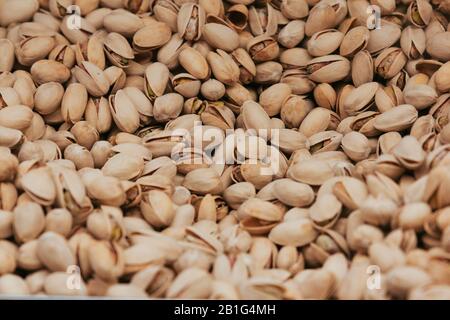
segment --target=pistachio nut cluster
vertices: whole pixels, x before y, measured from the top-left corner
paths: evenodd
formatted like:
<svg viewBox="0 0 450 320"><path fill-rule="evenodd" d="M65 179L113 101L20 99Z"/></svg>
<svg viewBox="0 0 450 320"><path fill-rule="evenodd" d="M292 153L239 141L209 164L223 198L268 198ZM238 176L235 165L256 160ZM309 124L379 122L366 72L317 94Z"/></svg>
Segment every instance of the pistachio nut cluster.
<svg viewBox="0 0 450 320"><path fill-rule="evenodd" d="M222 299L450 299L450 0L0 0L0 295L95 296L146 298ZM257 148L256 158L249 152L250 146ZM73 15L72 6L77 6L81 15ZM173 157L174 151L182 151L181 156ZM375 7L381 16L371 14Z"/></svg>

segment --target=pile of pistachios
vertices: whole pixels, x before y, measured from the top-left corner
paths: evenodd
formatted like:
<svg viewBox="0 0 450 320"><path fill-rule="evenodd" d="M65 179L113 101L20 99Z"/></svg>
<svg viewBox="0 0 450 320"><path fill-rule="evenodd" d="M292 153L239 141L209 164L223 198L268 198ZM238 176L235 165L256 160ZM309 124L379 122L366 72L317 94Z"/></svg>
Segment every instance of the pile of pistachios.
<svg viewBox="0 0 450 320"><path fill-rule="evenodd" d="M450 0L0 0L0 297L81 296L123 298L250 299L450 299Z"/></svg>

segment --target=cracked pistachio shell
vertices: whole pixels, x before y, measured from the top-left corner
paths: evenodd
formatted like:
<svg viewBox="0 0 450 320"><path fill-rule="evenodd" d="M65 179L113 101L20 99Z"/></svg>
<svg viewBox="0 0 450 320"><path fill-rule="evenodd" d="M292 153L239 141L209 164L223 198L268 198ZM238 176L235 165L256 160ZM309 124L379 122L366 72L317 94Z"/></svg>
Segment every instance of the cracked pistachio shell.
<svg viewBox="0 0 450 320"><path fill-rule="evenodd" d="M61 45L56 45L53 49L49 54L49 58L50 60L54 60L61 63L65 65L66 67L71 68L75 65L76 60L75 51L69 45L65 44L59 44Z"/></svg>
<svg viewBox="0 0 450 320"><path fill-rule="evenodd" d="M77 83L71 83L67 88L62 99L61 104L61 112L63 117L65 121L72 124L77 122L81 120L84 114L88 100L88 93L85 86L81 84Z"/></svg>
<svg viewBox="0 0 450 320"><path fill-rule="evenodd" d="M12 106L7 106L1 109L0 110L0 126L7 127L5 128L15 129L23 131L31 125L33 117L33 112L29 107L22 105L16 105Z"/></svg>
<svg viewBox="0 0 450 320"><path fill-rule="evenodd" d="M406 16L411 23L417 27L422 28L426 27L429 23L431 19L433 13L433 9L431 5L428 1L422 0L415 0L411 2L408 8Z"/></svg>
<svg viewBox="0 0 450 320"><path fill-rule="evenodd" d="M389 110L399 105L404 104L404 100L403 93L400 88L394 85L389 85L385 87L379 86L375 96L375 102L377 107L380 112L384 112Z"/></svg>
<svg viewBox="0 0 450 320"><path fill-rule="evenodd" d="M126 83L126 74L124 70L123 69L116 66L111 66L106 69L105 68L104 74L110 86L110 88L109 92L112 94L116 93L119 90L125 87ZM143 82L140 83L143 85Z"/></svg>
<svg viewBox="0 0 450 320"><path fill-rule="evenodd" d="M242 84L247 84L253 81L256 74L256 66L254 62L247 51L242 48L238 48L231 53L231 55L234 60L238 65L240 69L240 74L239 79Z"/></svg>
<svg viewBox="0 0 450 320"><path fill-rule="evenodd" d="M266 201L256 198L251 198L242 203L242 204L238 209L238 214L245 218L251 218L264 221L270 222L274 222L281 221L284 213L280 208L270 202Z"/></svg>
<svg viewBox="0 0 450 320"><path fill-rule="evenodd" d="M144 125L148 123L151 116L153 116L153 107L150 101L145 95L142 90L135 87L125 87L123 90L127 96L131 101L139 114L140 120L141 125Z"/></svg>
<svg viewBox="0 0 450 320"><path fill-rule="evenodd" d="M276 132L277 136L272 137L272 143L277 144L281 151L285 153L290 154L296 150L305 149L309 149L310 145L308 138L302 133L291 129L279 129L277 133ZM278 141L275 143L275 137Z"/></svg>
<svg viewBox="0 0 450 320"><path fill-rule="evenodd" d="M122 180L131 180L136 178L140 175L142 171L144 166L144 162L143 158L138 156L124 153L118 153L109 159L102 168L102 172L106 175L116 177Z"/></svg>
<svg viewBox="0 0 450 320"><path fill-rule="evenodd" d="M20 93L16 89L9 87L0 87L0 107L2 108L6 106L18 105L21 104L21 100ZM29 88L26 89L29 90Z"/></svg>
<svg viewBox="0 0 450 320"><path fill-rule="evenodd" d="M239 67L233 59L229 54L222 50L219 49L215 52L211 51L207 54L206 58L211 68L212 73L216 79L225 84L232 85L239 81L240 72Z"/></svg>
<svg viewBox="0 0 450 320"><path fill-rule="evenodd" d="M367 47L370 36L369 30L364 26L360 26L351 29L346 33L344 37L340 46L340 51L339 51L342 56L351 57L358 53L359 51L363 50Z"/></svg>
<svg viewBox="0 0 450 320"><path fill-rule="evenodd" d="M405 65L407 61L407 57L400 48L391 47L382 51L377 57L374 62L375 72L385 79L390 79L397 75Z"/></svg>
<svg viewBox="0 0 450 320"><path fill-rule="evenodd" d="M368 195L368 191L365 183L358 179L351 177L343 177L333 185L333 193L336 197L345 207L355 210L360 207L363 202L364 202Z"/></svg>
<svg viewBox="0 0 450 320"><path fill-rule="evenodd" d="M107 35L103 42L104 48L106 55L112 64L119 67L124 68L129 67L129 60L134 60L134 55L133 51L126 38L121 35L117 33L112 32Z"/></svg>
<svg viewBox="0 0 450 320"><path fill-rule="evenodd" d="M169 41L172 35L170 27L166 24L162 22L154 21L149 25L145 26L136 32L133 37L133 48L139 52L144 52L152 50L161 47Z"/></svg>
<svg viewBox="0 0 450 320"><path fill-rule="evenodd" d="M277 115L280 111L282 106L283 101L291 94L291 88L286 84L282 83L278 83L273 85L266 89L260 94L259 101L260 104L269 116Z"/></svg>
<svg viewBox="0 0 450 320"><path fill-rule="evenodd" d="M21 186L31 199L44 206L51 205L54 201L56 197L56 190L52 178L50 171L47 167L41 167L30 171L21 177Z"/></svg>
<svg viewBox="0 0 450 320"><path fill-rule="evenodd" d="M68 267L76 264L76 260L74 255L69 246L65 238L58 234L50 231L46 232L39 237L37 244L36 252L38 258L45 267L52 271L61 271L66 272Z"/></svg>
<svg viewBox="0 0 450 320"><path fill-rule="evenodd" d="M401 203L401 196L402 192L398 185L390 178L383 174L376 172L372 173L374 174L369 174L366 178L367 186L369 191L372 195L376 197L380 195L387 197L392 200L398 204Z"/></svg>
<svg viewBox="0 0 450 320"><path fill-rule="evenodd" d="M138 272L133 276L130 283L145 290L147 294L151 297L163 297L163 296L175 277L175 273L170 269L165 267L159 266L149 266L149 267Z"/></svg>
<svg viewBox="0 0 450 320"><path fill-rule="evenodd" d="M185 39L189 41L195 40L199 40L202 35L202 28L205 23L206 18L206 14L204 8L198 4L192 3L184 3L180 7L177 18L177 29L181 36Z"/></svg>
<svg viewBox="0 0 450 320"><path fill-rule="evenodd" d="M297 46L303 39L305 34L304 31L305 26L305 22L301 20L291 20L287 25L282 28L278 34L277 39L279 43L283 46L287 48L292 48Z"/></svg>
<svg viewBox="0 0 450 320"><path fill-rule="evenodd" d="M343 33L337 30L333 29L326 29L317 32L313 34L307 43L307 48L309 53L313 56L321 56L328 55L334 52L340 46L342 41L344 37Z"/></svg>
<svg viewBox="0 0 450 320"><path fill-rule="evenodd" d="M212 47L216 49L220 49L227 52L231 52L239 47L239 37L238 33L231 28L225 25L217 23L208 23L203 26L202 31L202 35L204 40Z"/></svg>
<svg viewBox="0 0 450 320"><path fill-rule="evenodd" d="M283 102L280 113L280 117L288 128L298 128L306 116L311 111L313 107L311 103L302 96L294 95L289 95Z"/></svg>
<svg viewBox="0 0 450 320"><path fill-rule="evenodd" d="M154 7L149 11L153 10L154 15L157 20L164 22L170 26L172 32L177 32L177 18L179 7L175 2L169 1L157 1L149 7Z"/></svg>
<svg viewBox="0 0 450 320"><path fill-rule="evenodd" d="M98 239L103 240L119 241L121 239L125 236L125 231L123 225L122 226L123 215L120 209L113 207L102 206L101 208L93 211L88 217L86 222L87 230L94 236Z"/></svg>
<svg viewBox="0 0 450 320"><path fill-rule="evenodd" d="M169 72L168 68L164 63L156 62L151 64L146 68L145 73L145 93L148 98L153 102L155 98L163 95L166 89L169 79Z"/></svg>
<svg viewBox="0 0 450 320"><path fill-rule="evenodd" d="M248 11L248 20L251 32L255 37L262 34L266 34L270 36L274 35L277 31L277 27L278 23L276 13L274 9L271 5L267 4L264 8L256 8L253 6L250 7Z"/></svg>
<svg viewBox="0 0 450 320"><path fill-rule="evenodd" d="M415 107L407 104L403 104L393 108L383 113L376 116L373 124L376 129L383 132L396 131L400 131L411 127L418 117L418 113Z"/></svg>
<svg viewBox="0 0 450 320"><path fill-rule="evenodd" d="M88 255L90 264L95 274L102 279L106 281L112 281L116 279L122 275L124 271L125 263L124 251L122 247L115 242L101 241L93 241L89 248Z"/></svg>
<svg viewBox="0 0 450 320"><path fill-rule="evenodd" d="M33 64L30 70L32 76L34 81L38 84L43 84L49 82L53 82L64 83L69 80L70 76L70 70L66 66L59 62L51 60L39 60Z"/></svg>
<svg viewBox="0 0 450 320"><path fill-rule="evenodd" d="M206 79L210 75L210 71L208 63L204 57L195 49L191 47L187 47L182 50L179 54L178 58L181 66L189 73L194 77L201 80Z"/></svg>
<svg viewBox="0 0 450 320"><path fill-rule="evenodd" d="M338 149L342 139L342 134L332 130L326 130L328 131L319 132L308 138L310 145L310 150L314 155L321 152L334 151Z"/></svg>
<svg viewBox="0 0 450 320"><path fill-rule="evenodd" d="M31 36L19 42L16 46L16 56L19 63L26 66L30 66L37 61L45 59L54 47L56 42L52 36Z"/></svg>
<svg viewBox="0 0 450 320"><path fill-rule="evenodd" d="M74 136L77 142L82 146L86 147L87 149L91 149L93 144L97 141L99 140L99 134L98 132L89 122L85 121L80 121L76 123L73 126L70 131Z"/></svg>
<svg viewBox="0 0 450 320"><path fill-rule="evenodd" d="M374 105L375 101L375 95L380 85L376 82L369 82L362 85L352 90L345 98L343 106L346 114L351 115L355 115L361 112L367 111L369 109Z"/></svg>
<svg viewBox="0 0 450 320"><path fill-rule="evenodd" d="M312 59L307 65L307 70L309 74L309 79L313 81L321 83L323 82L330 83L338 81L344 79L349 74L351 66L349 61L345 58L341 56L337 55L328 55Z"/></svg>
<svg viewBox="0 0 450 320"><path fill-rule="evenodd" d="M151 225L157 228L170 225L174 217L175 210L172 201L168 195L162 191L156 190L151 190L146 194L144 195L141 204L141 210L144 217Z"/></svg>
<svg viewBox="0 0 450 320"><path fill-rule="evenodd" d="M385 23L387 24L383 24L383 27L379 29L374 29L370 31L369 41L366 48L369 53L374 54L381 52L384 49L388 48L392 46L400 39L402 30L399 26L389 23Z"/></svg>
<svg viewBox="0 0 450 320"><path fill-rule="evenodd" d="M91 181L85 181L84 183L86 186L86 190L90 197L98 201L104 205L115 206L119 206L123 204L126 200L126 196L119 179L113 177L100 175Z"/></svg>
<svg viewBox="0 0 450 320"><path fill-rule="evenodd" d="M324 30L333 28L336 24L337 20L336 13L332 6L328 4L322 2L314 6L310 11L307 19L305 25L305 34L310 37L315 33Z"/></svg>
<svg viewBox="0 0 450 320"><path fill-rule="evenodd" d="M291 165L288 170L286 176L296 181L304 183L315 186L321 185L326 181L334 176L334 172L332 167L327 161L315 159L310 159L308 160L304 160Z"/></svg>
<svg viewBox="0 0 450 320"><path fill-rule="evenodd" d="M45 217L44 212L41 206L35 203L31 202L20 204L14 209L14 222L13 220L14 233L17 240L21 242L27 242L37 238L45 228Z"/></svg>
<svg viewBox="0 0 450 320"><path fill-rule="evenodd" d="M100 133L104 133L110 130L112 121L112 117L111 112L109 108L109 104L107 99L103 97L99 98L91 98L88 100L84 116L85 116L86 121Z"/></svg>
<svg viewBox="0 0 450 320"><path fill-rule="evenodd" d="M140 121L139 114L134 105L132 101L125 92L124 90L120 90L115 94L109 96L109 108L113 119L116 124L122 131L130 133L134 133L139 127Z"/></svg>
<svg viewBox="0 0 450 320"><path fill-rule="evenodd" d="M327 83L321 83L315 88L313 93L315 102L316 102L319 107L322 107L328 109L333 110L335 106L337 97L335 89L330 85Z"/></svg>
<svg viewBox="0 0 450 320"><path fill-rule="evenodd" d="M83 61L81 66L77 66L73 69L73 73L77 80L83 85L92 96L96 97L100 97L106 94L110 88L110 82L104 71L103 71L94 64L90 62Z"/></svg>
<svg viewBox="0 0 450 320"><path fill-rule="evenodd" d="M365 50L361 50L353 57L351 69L352 73L351 72L353 82L356 87L358 87L363 84L370 82L372 82L374 75L373 61L372 57L369 52Z"/></svg>
<svg viewBox="0 0 450 320"><path fill-rule="evenodd" d="M312 220L318 225L323 226L328 226L334 224L339 217L342 208L342 204L333 193L328 193L322 195L318 197L314 203L309 209L309 215Z"/></svg>
<svg viewBox="0 0 450 320"><path fill-rule="evenodd" d="M164 263L165 257L164 250L161 248L152 248L148 246L144 243L138 243L134 245L125 249L123 254L125 262L125 273L131 273L142 270L152 265L158 265Z"/></svg>
<svg viewBox="0 0 450 320"><path fill-rule="evenodd" d="M394 132L388 132L381 135L378 140L377 151L377 155L379 156L383 154L391 154L394 147L401 141L402 137L398 132L392 131ZM412 133L410 134L414 136Z"/></svg>
<svg viewBox="0 0 450 320"><path fill-rule="evenodd" d="M290 206L297 207L303 207L307 206L313 202L314 198L314 191L309 185L297 182L287 178L274 181L273 193L276 198L280 201Z"/></svg>
<svg viewBox="0 0 450 320"><path fill-rule="evenodd" d="M175 69L178 65L178 57L179 53L183 48L187 47L187 43L183 39L178 33L175 33L167 43L158 50L157 57L157 61L166 65L170 69Z"/></svg>
<svg viewBox="0 0 450 320"><path fill-rule="evenodd" d="M201 114L201 119L204 125L210 125L219 128L223 130L232 129L234 128L235 120L235 116L233 112L227 107L219 104L218 105L214 104L209 104L206 108Z"/></svg>
<svg viewBox="0 0 450 320"><path fill-rule="evenodd" d="M300 247L305 245L311 242L316 238L318 234L314 227L313 222L309 219L299 219L294 221L284 222L280 223L271 230L268 237L273 242L278 245Z"/></svg>
<svg viewBox="0 0 450 320"><path fill-rule="evenodd" d="M251 39L247 44L247 50L250 55L255 62L263 62L273 60L277 58L280 52L279 46L276 40L271 37L267 35L263 34L264 35L257 36Z"/></svg>
<svg viewBox="0 0 450 320"><path fill-rule="evenodd" d="M426 37L424 32L422 29L411 26L409 26L403 30L401 35L400 44L402 49L406 56L410 59L418 59L422 56L425 51L426 47Z"/></svg>

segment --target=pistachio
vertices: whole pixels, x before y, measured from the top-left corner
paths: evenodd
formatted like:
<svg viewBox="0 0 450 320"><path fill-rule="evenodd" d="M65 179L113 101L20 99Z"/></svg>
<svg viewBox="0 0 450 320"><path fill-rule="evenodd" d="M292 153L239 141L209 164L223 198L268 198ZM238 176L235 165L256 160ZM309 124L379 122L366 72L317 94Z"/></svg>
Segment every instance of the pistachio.
<svg viewBox="0 0 450 320"><path fill-rule="evenodd" d="M180 52L178 58L181 66L189 73L194 77L202 80L208 77L210 73L209 67L207 62L205 58L195 49L190 47L187 47Z"/></svg>
<svg viewBox="0 0 450 320"><path fill-rule="evenodd" d="M206 23L202 28L202 35L205 41L212 47L216 49L220 49L226 52L230 52L238 48L239 44L239 37L236 31L225 25L217 23Z"/></svg>
<svg viewBox="0 0 450 320"><path fill-rule="evenodd" d="M133 39L133 48L139 52L143 52L156 49L162 46L167 43L170 39L171 35L171 31L168 25L162 22L155 22L150 25L144 27L140 29L134 34Z"/></svg>
<svg viewBox="0 0 450 320"><path fill-rule="evenodd" d="M319 57L311 60L307 65L307 70L309 74L309 78L314 81L319 83L323 82L330 83L338 81L343 79L349 74L350 70L350 62L345 58L341 56L335 55L327 55L325 56Z"/></svg>

